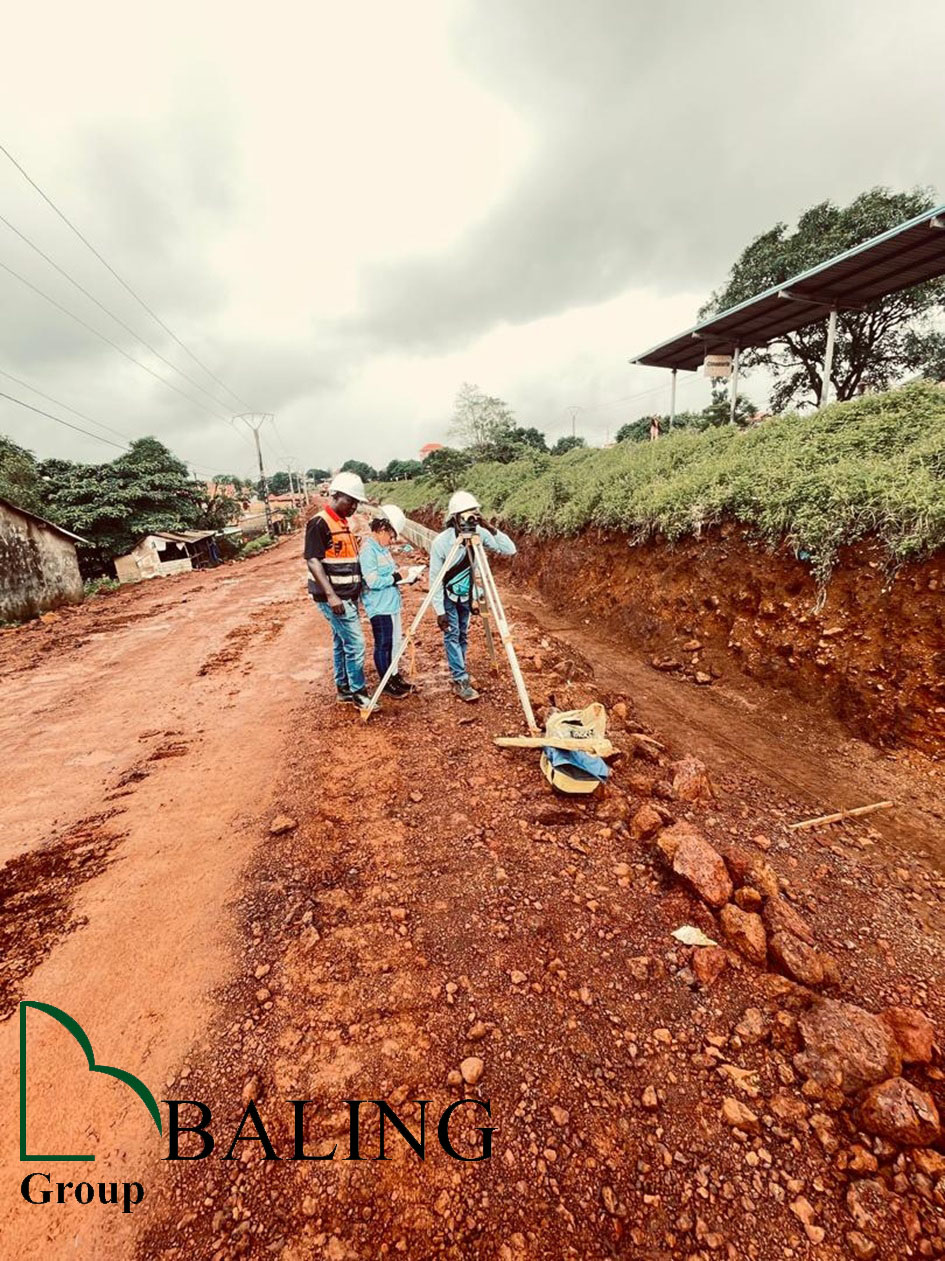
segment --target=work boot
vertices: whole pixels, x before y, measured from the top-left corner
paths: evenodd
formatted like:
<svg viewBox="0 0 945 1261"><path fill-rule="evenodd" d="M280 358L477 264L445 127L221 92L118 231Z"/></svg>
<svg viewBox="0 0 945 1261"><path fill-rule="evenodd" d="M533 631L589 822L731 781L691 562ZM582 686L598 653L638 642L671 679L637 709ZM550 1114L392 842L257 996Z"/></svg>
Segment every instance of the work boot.
<svg viewBox="0 0 945 1261"><path fill-rule="evenodd" d="M336 691L336 703L352 703L354 699L353 693L350 690L338 688Z"/></svg>
<svg viewBox="0 0 945 1261"><path fill-rule="evenodd" d="M366 710L370 704L371 698L366 692L362 691L353 693L351 698L355 706L359 710ZM379 701L374 707L374 712L380 712L382 707Z"/></svg>
<svg viewBox="0 0 945 1261"><path fill-rule="evenodd" d="M412 688L396 675L392 675L385 687L385 694L388 694L397 699L404 699L410 692Z"/></svg>
<svg viewBox="0 0 945 1261"><path fill-rule="evenodd" d="M470 684L468 680L454 681L453 688L454 692L458 698L466 702L474 702L480 700L479 692L474 689Z"/></svg>

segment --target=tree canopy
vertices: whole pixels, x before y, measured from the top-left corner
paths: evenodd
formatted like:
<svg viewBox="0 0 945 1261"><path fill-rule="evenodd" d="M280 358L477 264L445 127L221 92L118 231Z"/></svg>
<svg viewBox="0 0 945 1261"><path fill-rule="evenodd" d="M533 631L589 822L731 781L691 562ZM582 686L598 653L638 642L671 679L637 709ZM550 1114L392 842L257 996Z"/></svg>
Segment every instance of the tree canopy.
<svg viewBox="0 0 945 1261"><path fill-rule="evenodd" d="M781 221L752 241L735 262L725 284L699 312L700 320L736 305L932 208L936 202L928 189L897 193L885 188L874 188L859 195L845 208L826 200L803 211L793 232ZM866 389L884 389L910 371L934 375L943 365L943 337L932 326L932 318L945 307L945 280L935 280L872 302L860 311L840 311L830 384L838 401L848 400ZM826 343L825 321L818 321L762 347L742 351L742 367L764 366L773 376L772 407L778 412L790 405L818 405Z"/></svg>
<svg viewBox="0 0 945 1261"><path fill-rule="evenodd" d="M44 510L42 490L43 486L38 465L31 452L0 434L0 496L19 507L39 515L44 515Z"/></svg>

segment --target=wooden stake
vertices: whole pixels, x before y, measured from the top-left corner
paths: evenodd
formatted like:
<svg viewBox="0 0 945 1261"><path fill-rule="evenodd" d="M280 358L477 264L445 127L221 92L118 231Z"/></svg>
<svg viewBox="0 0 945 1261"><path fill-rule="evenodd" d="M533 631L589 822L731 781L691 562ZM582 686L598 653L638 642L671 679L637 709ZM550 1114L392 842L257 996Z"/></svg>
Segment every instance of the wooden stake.
<svg viewBox="0 0 945 1261"><path fill-rule="evenodd" d="M831 824L848 818L861 817L882 809L890 808L895 804L889 800L882 801L805 820L789 825L789 830L799 830L821 825Z"/></svg>

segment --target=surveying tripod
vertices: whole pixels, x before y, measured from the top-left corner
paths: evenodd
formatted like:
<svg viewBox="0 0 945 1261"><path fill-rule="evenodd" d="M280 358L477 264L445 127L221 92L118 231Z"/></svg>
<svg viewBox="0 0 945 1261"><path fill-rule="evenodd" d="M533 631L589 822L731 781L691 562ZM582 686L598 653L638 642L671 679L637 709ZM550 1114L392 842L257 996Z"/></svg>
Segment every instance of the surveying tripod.
<svg viewBox="0 0 945 1261"><path fill-rule="evenodd" d="M539 733L527 690L517 658L508 623L482 540L476 529L465 526L459 530L441 569L432 582L426 595L393 656L391 663L370 700L370 704L361 711L362 720L368 720L389 680L396 672L400 659L416 633L437 592L443 585L445 577L462 552L466 551L470 567L470 599L476 599L477 584L481 591L500 638L505 648L513 678L529 731L533 736Z"/></svg>

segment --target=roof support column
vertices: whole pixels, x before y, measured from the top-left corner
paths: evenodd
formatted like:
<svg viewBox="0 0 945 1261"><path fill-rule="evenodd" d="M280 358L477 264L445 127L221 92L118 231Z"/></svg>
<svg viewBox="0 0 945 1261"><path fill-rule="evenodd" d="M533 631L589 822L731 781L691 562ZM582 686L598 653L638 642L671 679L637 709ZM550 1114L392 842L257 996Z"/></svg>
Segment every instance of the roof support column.
<svg viewBox="0 0 945 1261"><path fill-rule="evenodd" d="M736 345L734 353L730 392L730 423L735 424L737 398L740 360L740 347Z"/></svg>
<svg viewBox="0 0 945 1261"><path fill-rule="evenodd" d="M674 367L671 371L671 390L670 405L669 428L672 429L674 425L676 410L677 369Z"/></svg>
<svg viewBox="0 0 945 1261"><path fill-rule="evenodd" d="M818 410L823 409L826 405L829 397L830 383L836 336L837 318L837 308L833 307L830 312L827 327L827 336L823 368L822 381Z"/></svg>

